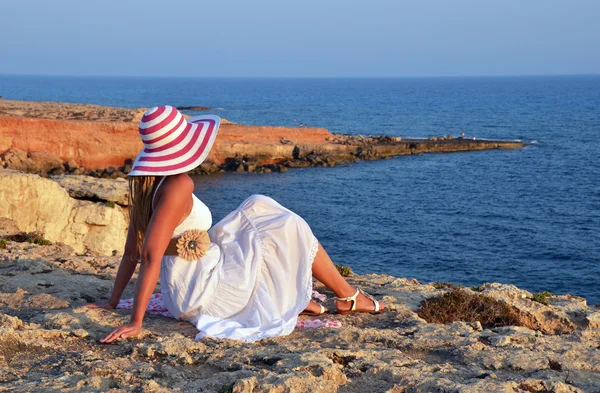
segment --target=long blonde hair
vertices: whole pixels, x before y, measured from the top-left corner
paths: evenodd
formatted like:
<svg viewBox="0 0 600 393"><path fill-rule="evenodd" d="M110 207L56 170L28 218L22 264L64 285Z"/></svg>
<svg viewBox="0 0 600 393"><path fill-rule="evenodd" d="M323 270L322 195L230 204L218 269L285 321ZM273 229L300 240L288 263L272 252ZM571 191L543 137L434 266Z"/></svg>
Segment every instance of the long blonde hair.
<svg viewBox="0 0 600 393"><path fill-rule="evenodd" d="M129 182L129 212L130 224L133 228L136 238L136 248L138 257L140 257L145 235L152 213L152 201L154 193L154 186L158 177L152 176L131 176L128 178Z"/></svg>

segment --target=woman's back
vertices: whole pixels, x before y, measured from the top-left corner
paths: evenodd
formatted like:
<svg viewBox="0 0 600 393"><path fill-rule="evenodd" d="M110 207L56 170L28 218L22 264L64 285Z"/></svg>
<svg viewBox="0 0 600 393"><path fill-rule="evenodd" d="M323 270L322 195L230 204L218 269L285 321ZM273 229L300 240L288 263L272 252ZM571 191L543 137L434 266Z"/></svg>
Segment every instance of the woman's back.
<svg viewBox="0 0 600 393"><path fill-rule="evenodd" d="M172 237L177 237L187 230L198 229L208 231L212 225L212 215L208 207L198 198L192 194L193 205L189 214L174 230ZM156 195L166 177L164 177L156 187L153 199L153 206L155 206Z"/></svg>

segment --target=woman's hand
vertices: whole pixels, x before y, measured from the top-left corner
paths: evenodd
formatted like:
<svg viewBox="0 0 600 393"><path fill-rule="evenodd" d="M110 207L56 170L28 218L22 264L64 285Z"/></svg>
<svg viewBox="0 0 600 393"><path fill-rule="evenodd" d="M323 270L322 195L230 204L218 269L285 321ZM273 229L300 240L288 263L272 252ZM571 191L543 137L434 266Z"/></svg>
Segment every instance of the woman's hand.
<svg viewBox="0 0 600 393"><path fill-rule="evenodd" d="M99 301L99 302L87 304L83 307L95 309L99 308L110 309L115 309L118 303L116 304L115 304L110 301Z"/></svg>
<svg viewBox="0 0 600 393"><path fill-rule="evenodd" d="M138 323L131 323L120 327L114 330L108 335L100 340L100 342L105 343L109 343L115 340L125 339L129 337L136 336L141 331L142 325L141 323L137 324Z"/></svg>

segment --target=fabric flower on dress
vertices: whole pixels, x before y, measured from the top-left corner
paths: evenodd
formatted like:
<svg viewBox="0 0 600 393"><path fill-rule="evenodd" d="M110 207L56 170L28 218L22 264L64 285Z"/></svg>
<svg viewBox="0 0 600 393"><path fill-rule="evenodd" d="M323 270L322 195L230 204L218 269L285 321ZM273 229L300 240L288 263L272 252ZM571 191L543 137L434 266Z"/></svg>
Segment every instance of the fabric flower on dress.
<svg viewBox="0 0 600 393"><path fill-rule="evenodd" d="M189 261L197 260L203 257L207 251L210 245L210 240L207 231L196 229L185 231L179 238L177 244L177 254L183 259Z"/></svg>

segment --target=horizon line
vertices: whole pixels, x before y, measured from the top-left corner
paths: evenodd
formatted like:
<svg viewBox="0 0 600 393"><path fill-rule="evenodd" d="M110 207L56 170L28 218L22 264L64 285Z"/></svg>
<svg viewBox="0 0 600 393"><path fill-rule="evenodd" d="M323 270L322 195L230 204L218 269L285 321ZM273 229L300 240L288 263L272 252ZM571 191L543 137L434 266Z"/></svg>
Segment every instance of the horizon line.
<svg viewBox="0 0 600 393"><path fill-rule="evenodd" d="M492 74L470 75L417 75L395 76L365 76L361 75L353 76L196 76L190 76L186 75L182 76L150 75L121 75L59 74L5 73L0 72L0 76L29 77L53 77L76 78L118 78L179 79L405 79L448 78L494 78L527 77L562 77L585 76L600 76L600 73L572 73L522 74Z"/></svg>

